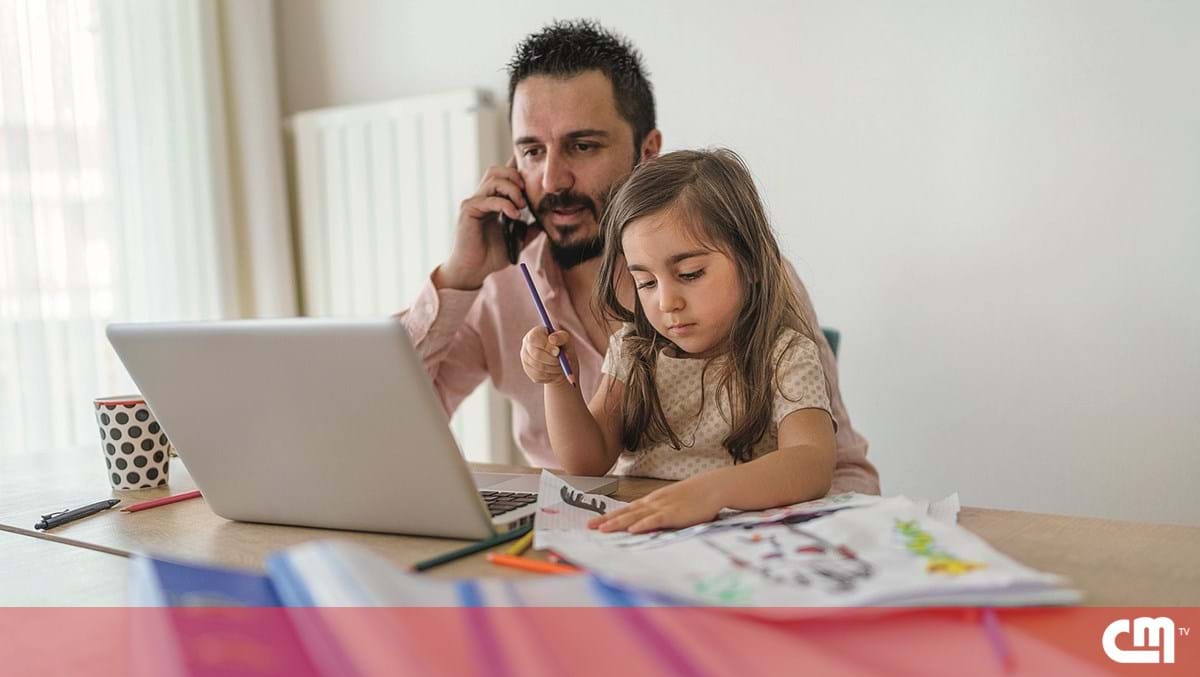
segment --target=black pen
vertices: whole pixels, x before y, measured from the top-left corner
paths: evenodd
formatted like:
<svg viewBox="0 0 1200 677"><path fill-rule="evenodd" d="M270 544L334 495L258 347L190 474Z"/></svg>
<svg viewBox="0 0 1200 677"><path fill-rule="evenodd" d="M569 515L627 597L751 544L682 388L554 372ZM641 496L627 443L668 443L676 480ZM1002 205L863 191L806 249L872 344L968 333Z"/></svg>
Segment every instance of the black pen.
<svg viewBox="0 0 1200 677"><path fill-rule="evenodd" d="M113 507L120 503L120 499L108 499L75 509L62 511L42 516L42 521L34 525L34 529L43 530L50 529Z"/></svg>

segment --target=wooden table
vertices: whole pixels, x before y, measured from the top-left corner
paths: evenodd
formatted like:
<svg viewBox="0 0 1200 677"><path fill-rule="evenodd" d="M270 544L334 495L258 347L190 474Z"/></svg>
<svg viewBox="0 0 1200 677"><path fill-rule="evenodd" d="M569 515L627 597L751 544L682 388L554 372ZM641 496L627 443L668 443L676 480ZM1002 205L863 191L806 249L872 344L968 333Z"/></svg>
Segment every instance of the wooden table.
<svg viewBox="0 0 1200 677"><path fill-rule="evenodd" d="M93 549L67 546L46 539L0 530L0 601L0 606L119 606L127 603L127 585L130 561L126 556L101 552Z"/></svg>
<svg viewBox="0 0 1200 677"><path fill-rule="evenodd" d="M71 603L62 601L77 593L76 604L120 602L112 598L114 572L125 573L115 555L142 553L262 571L268 553L315 539L333 539L361 544L403 567L458 547L462 542L452 540L233 522L214 515L200 498L132 514L112 510L56 528L46 535L31 528L41 514L114 496L131 503L195 488L179 459L172 462L169 488L114 493L108 486L100 450L89 448L65 450L52 456L0 459L0 527L6 562L0 570L0 605L25 593L9 589L39 576L33 570L46 561L88 572L78 586L55 591L39 603ZM1085 594L1085 603L1093 605L1200 605L1200 528L1149 524L979 508L963 508L959 522L1009 556L1036 569L1064 574ZM516 577L529 573L488 565L481 554L434 569L428 574L439 577L488 576ZM639 478L621 478L616 498L629 501L647 493L665 482ZM487 465L479 469L519 472L538 472L528 468ZM10 552L9 542L22 544Z"/></svg>

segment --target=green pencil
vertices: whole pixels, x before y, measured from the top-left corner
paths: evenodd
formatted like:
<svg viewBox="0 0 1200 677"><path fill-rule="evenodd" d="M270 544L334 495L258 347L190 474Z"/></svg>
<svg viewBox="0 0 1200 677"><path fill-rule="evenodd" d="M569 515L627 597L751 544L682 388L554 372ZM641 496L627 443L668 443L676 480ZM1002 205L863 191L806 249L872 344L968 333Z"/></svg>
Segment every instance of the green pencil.
<svg viewBox="0 0 1200 677"><path fill-rule="evenodd" d="M460 558L476 553L521 537L528 533L532 530L533 525L529 524L501 534L496 535L461 548L420 562L413 566L414 571L424 571Z"/></svg>

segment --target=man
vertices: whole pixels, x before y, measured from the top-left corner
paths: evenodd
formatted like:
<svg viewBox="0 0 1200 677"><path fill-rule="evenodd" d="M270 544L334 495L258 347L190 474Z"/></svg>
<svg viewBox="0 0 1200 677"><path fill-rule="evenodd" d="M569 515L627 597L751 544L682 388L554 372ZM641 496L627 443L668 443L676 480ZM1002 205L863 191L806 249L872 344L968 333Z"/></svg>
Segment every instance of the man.
<svg viewBox="0 0 1200 677"><path fill-rule="evenodd" d="M506 166L489 168L475 194L462 202L451 256L434 271L411 308L400 315L449 413L486 378L513 402L516 441L534 466L558 467L547 436L542 386L532 383L523 373L519 359L522 336L540 322L519 269L508 261L499 214L517 219L528 203L543 231L530 230L520 257L529 267L553 322L576 338L572 345L579 368L576 377L586 400L598 387L604 355L613 327L605 326L589 306L601 253L598 225L609 190L641 162L658 156L662 145L662 133L656 129L653 93L636 50L624 39L589 21L556 22L523 40L509 66L509 100L515 159ZM835 359L819 331L816 337L830 385L839 446L832 490L880 493L877 472L866 458L867 441L852 428L839 392ZM806 291L795 279L810 326L819 327Z"/></svg>

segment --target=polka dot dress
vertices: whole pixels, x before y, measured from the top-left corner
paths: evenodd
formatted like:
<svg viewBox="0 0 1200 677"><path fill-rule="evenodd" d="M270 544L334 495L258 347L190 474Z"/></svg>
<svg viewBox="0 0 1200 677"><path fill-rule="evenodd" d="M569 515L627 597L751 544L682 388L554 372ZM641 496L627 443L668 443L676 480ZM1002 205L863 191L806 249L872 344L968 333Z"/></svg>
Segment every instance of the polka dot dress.
<svg viewBox="0 0 1200 677"><path fill-rule="evenodd" d="M118 402L97 401L95 410L106 466L113 489L123 490L152 488L166 484L169 470L169 440L153 417L145 401L130 401Z"/></svg>
<svg viewBox="0 0 1200 677"><path fill-rule="evenodd" d="M712 469L732 465L734 461L722 443L731 430L728 401L716 388L717 370L711 367L704 373L709 360L671 357L665 351L658 353L656 383L664 415L684 447L676 451L667 440L635 453L621 453L614 472L619 475L633 475L675 480L685 479ZM788 415L800 409L816 408L831 412L817 346L810 340L792 329L784 329L775 345L771 362L778 365L771 422L767 432L752 451L752 459L778 449L778 424ZM625 328L612 336L602 369L605 373L626 383L631 364L622 347L621 338L629 328Z"/></svg>

